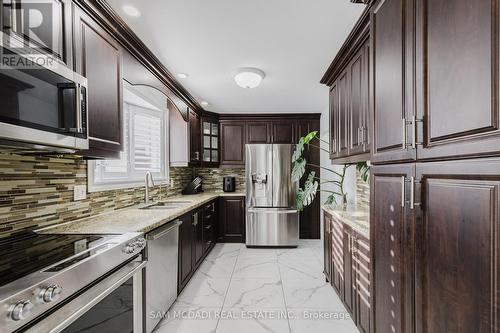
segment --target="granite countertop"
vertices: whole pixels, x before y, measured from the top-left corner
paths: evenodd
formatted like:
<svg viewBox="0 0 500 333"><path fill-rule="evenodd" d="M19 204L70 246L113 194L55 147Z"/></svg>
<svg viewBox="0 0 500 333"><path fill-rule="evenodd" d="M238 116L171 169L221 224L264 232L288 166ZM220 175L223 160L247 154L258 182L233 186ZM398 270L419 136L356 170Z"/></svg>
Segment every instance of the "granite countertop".
<svg viewBox="0 0 500 333"><path fill-rule="evenodd" d="M200 194L175 196L162 201L166 202L175 201L189 201L190 203L174 209L139 209L139 206L133 206L77 220L52 227L45 228L39 231L45 233L80 234L108 234L131 232L140 232L147 233L208 202L219 197L236 196L245 196L245 193L235 192L226 193L222 192L206 192Z"/></svg>
<svg viewBox="0 0 500 333"><path fill-rule="evenodd" d="M329 205L322 205L322 209L333 216L352 228L357 232L363 236L369 239L370 237L370 220L369 207L353 204L345 206Z"/></svg>

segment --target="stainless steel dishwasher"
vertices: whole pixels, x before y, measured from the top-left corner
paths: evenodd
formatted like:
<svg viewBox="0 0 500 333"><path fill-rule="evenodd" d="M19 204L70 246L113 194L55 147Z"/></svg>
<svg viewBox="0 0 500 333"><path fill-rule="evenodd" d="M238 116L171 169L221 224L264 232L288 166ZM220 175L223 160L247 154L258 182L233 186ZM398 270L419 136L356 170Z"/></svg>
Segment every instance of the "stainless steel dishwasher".
<svg viewBox="0 0 500 333"><path fill-rule="evenodd" d="M148 262L144 274L145 293L144 294L145 314L144 312L145 333L151 333L161 319L162 315L166 313L177 297L178 259L178 245L179 227L182 222L180 220L176 220L151 232L146 235L147 243L145 254Z"/></svg>

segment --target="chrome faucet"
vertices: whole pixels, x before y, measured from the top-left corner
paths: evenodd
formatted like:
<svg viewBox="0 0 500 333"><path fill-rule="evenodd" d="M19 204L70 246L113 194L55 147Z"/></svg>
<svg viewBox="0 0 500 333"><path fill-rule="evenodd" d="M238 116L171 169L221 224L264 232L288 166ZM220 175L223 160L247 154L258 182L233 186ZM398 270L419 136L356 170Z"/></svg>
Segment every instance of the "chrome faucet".
<svg viewBox="0 0 500 333"><path fill-rule="evenodd" d="M150 171L147 171L145 177L145 204L148 205L150 200L149 195L150 187L156 186L155 185L153 179L153 177Z"/></svg>

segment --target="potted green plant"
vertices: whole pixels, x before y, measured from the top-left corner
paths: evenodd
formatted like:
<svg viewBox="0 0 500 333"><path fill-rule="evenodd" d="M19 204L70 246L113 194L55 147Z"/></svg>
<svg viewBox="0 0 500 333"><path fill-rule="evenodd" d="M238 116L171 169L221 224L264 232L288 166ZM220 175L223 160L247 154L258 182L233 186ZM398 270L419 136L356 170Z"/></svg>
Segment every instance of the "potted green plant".
<svg viewBox="0 0 500 333"><path fill-rule="evenodd" d="M329 143L319 137L317 131L312 131L305 136L300 138L292 157L293 167L291 176L293 181L299 181L305 176L307 165L328 171L332 175L332 179L321 179L317 176L315 171L309 172L303 186L298 189L296 200L297 209L300 211L312 203L315 199L318 192L326 192L328 196L324 204L339 204L339 197L342 204L347 204L347 193L345 190L344 183L347 169L353 165L355 165L363 180L368 182L369 172L369 166L366 162L362 162L355 164L347 164L343 165L342 171L338 172L330 168L314 164L308 162L304 156L304 149L306 145L329 153L329 149L322 147L321 144L325 145L329 148ZM334 185L334 190L321 189L320 184L328 184Z"/></svg>

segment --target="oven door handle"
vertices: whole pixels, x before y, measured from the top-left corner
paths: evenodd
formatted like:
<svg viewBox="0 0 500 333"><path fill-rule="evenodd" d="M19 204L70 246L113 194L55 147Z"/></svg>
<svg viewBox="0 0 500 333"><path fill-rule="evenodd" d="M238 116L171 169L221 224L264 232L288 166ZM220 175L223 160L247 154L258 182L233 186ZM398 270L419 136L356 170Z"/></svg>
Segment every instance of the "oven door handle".
<svg viewBox="0 0 500 333"><path fill-rule="evenodd" d="M49 317L44 319L37 325L30 328L29 332L39 332L40 330L52 333L60 332L69 326L93 307L101 301L129 279L139 272L143 268L147 265L147 261L131 261L123 267L100 282L96 285L108 283L104 290L100 291L96 296L94 292L93 294L91 288L65 305L73 308L68 311L70 314L63 319L61 318L53 318ZM124 275L115 281L116 275ZM59 311L64 310L65 306L64 306ZM56 324L52 326L49 322Z"/></svg>

